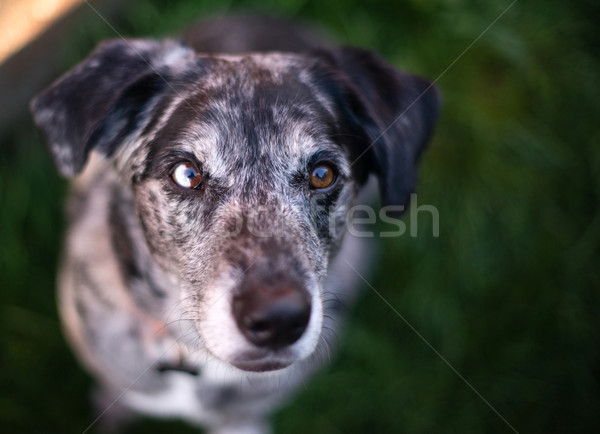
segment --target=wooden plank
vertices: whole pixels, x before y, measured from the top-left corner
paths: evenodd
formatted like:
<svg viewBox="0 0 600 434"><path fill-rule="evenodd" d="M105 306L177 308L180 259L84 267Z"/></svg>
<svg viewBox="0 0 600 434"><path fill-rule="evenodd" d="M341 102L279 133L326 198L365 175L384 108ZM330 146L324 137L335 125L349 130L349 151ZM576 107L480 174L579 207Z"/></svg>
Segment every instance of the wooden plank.
<svg viewBox="0 0 600 434"><path fill-rule="evenodd" d="M59 76L63 63L59 56L61 45L65 43L65 39L70 35L74 25L83 15L95 14L85 2L70 8L65 8L62 15L55 17L51 23L42 28L38 26L38 36L34 38L26 45L6 59L0 66L0 132L7 128L16 120L25 116L27 112L30 99L53 80ZM115 0L103 0L93 2L94 7L108 16L116 14L124 4ZM29 31L32 37L34 33L33 26Z"/></svg>

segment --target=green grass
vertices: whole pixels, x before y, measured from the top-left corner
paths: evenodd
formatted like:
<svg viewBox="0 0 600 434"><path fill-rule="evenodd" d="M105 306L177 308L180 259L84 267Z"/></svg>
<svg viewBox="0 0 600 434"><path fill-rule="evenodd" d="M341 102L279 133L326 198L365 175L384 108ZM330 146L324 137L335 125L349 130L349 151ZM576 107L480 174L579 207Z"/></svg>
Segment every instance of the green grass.
<svg viewBox="0 0 600 434"><path fill-rule="evenodd" d="M373 48L399 67L436 79L444 97L443 114L434 139L422 162L419 203L434 204L440 212L440 238L432 238L426 215L420 221L419 236L384 240L379 268L371 280L374 288L404 317L399 317L368 287L349 320L336 362L302 390L292 404L274 416L277 432L288 433L508 433L512 431L502 417L521 433L580 433L600 431L600 98L597 18L600 11L595 2L519 1L446 72L447 68L508 5L509 1L411 0L406 2L341 0L233 1L222 3L221 10L258 8L316 21L343 42ZM55 309L54 278L64 226L61 209L67 182L59 179L25 112L22 121L0 134L0 367L0 425L4 432L82 432L92 419L86 395L93 383L79 367L63 341ZM217 10L201 1L149 2L131 2L123 15L113 20L117 30L126 35L163 35L175 31L195 18ZM99 40L116 35L92 13L76 25L61 54L66 69L82 59ZM195 432L183 424L145 421L132 427L131 432ZM406 323L410 323L491 405L487 405Z"/></svg>

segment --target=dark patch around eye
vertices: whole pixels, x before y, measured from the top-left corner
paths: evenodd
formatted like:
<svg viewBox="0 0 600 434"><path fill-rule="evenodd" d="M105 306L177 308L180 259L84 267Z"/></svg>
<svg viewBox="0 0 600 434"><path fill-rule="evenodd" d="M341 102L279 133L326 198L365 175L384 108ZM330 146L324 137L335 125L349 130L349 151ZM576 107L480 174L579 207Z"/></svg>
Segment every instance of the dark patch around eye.
<svg viewBox="0 0 600 434"><path fill-rule="evenodd" d="M136 131L143 118L142 115L147 106L154 99L150 96L158 95L164 92L166 87L165 79L159 75L154 73L149 73L139 78L124 91L113 105L105 119L99 124L92 134L89 140L89 144L90 149L95 146L108 156L112 156L118 147L132 132ZM112 131L115 125L121 124L125 118L127 123L125 127L119 129L116 134Z"/></svg>

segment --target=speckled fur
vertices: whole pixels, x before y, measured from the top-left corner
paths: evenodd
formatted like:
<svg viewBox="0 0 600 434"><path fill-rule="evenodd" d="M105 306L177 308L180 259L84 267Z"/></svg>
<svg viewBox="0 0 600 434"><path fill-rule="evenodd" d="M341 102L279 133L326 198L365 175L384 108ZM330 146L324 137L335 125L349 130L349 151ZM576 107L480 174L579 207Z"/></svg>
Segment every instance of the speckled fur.
<svg viewBox="0 0 600 434"><path fill-rule="evenodd" d="M70 223L60 275L60 307L66 331L81 361L100 379L104 406L128 408L161 417L181 417L221 432L267 432L264 418L328 358L344 306L353 300L359 282L347 264L366 273L371 252L369 240L345 236L348 208L365 200L357 198L371 172L379 177L385 203L404 203L406 192L414 189L414 166L428 135L437 109L437 95L426 97L430 108L420 104L380 140L375 138L428 82L396 72L364 51L296 53L202 54L174 41L117 40L104 43L85 61L43 93L31 104L38 124L45 133L59 169L68 177L79 173L73 184L69 211ZM300 340L280 350L268 351L254 346L241 335L232 316L232 300L242 281L250 276L295 281L305 288L313 301L310 322ZM169 171L181 160L193 161L204 176L200 190L184 190L171 181ZM317 161L327 161L338 169L335 185L322 192L309 188L308 173ZM247 359L278 364L285 368L266 372L246 372L232 366ZM402 89L394 103L382 104L378 79ZM343 70L354 55L357 68L351 73ZM393 175L398 185L388 185ZM354 164L359 153L366 156Z"/></svg>

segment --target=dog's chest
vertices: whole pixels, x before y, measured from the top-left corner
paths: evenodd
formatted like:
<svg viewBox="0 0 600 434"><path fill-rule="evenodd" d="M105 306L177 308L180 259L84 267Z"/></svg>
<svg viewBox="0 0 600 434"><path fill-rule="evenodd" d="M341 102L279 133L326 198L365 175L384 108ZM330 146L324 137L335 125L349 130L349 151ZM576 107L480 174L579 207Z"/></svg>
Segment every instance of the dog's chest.
<svg viewBox="0 0 600 434"><path fill-rule="evenodd" d="M198 422L210 420L213 406L209 399L201 399L209 394L203 393L211 388L202 382L198 377L178 372L170 372L161 374L166 377L165 386L161 391L151 394L135 390L127 391L122 400L131 407L141 412L168 418L179 417Z"/></svg>
<svg viewBox="0 0 600 434"><path fill-rule="evenodd" d="M164 418L181 418L202 425L219 423L224 414L233 413L250 415L263 413L268 408L272 408L283 401L285 388L274 387L282 382L278 375L258 377L253 379L242 375L231 375L232 372L226 372L217 364L213 366L204 364L204 370L195 375L189 373L177 371L168 371L155 374L161 376L163 380L161 389L149 393L145 391L131 389L126 392L122 398L123 402L128 406L143 413L150 414Z"/></svg>

